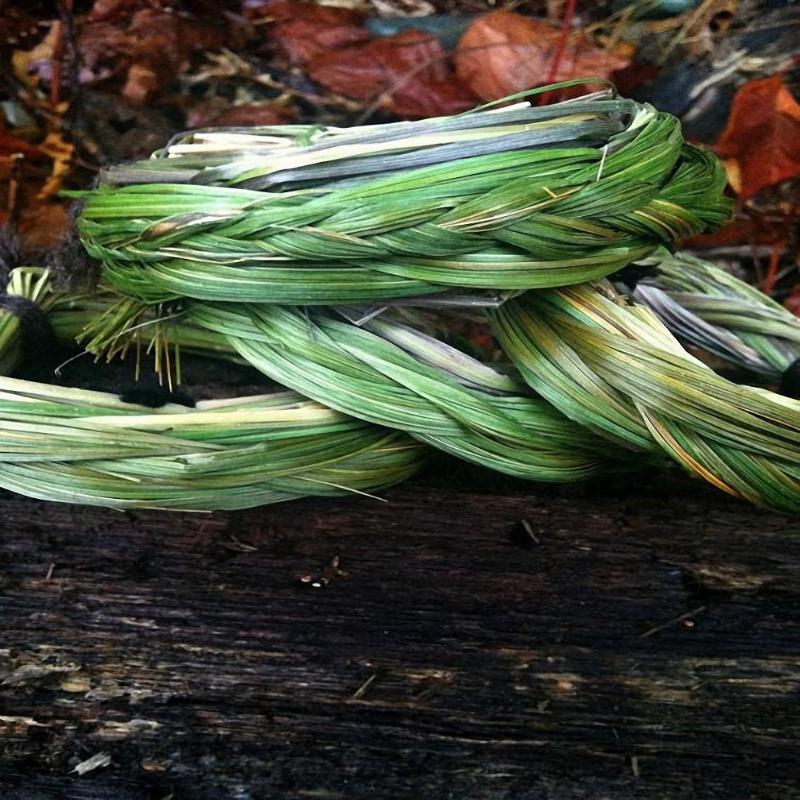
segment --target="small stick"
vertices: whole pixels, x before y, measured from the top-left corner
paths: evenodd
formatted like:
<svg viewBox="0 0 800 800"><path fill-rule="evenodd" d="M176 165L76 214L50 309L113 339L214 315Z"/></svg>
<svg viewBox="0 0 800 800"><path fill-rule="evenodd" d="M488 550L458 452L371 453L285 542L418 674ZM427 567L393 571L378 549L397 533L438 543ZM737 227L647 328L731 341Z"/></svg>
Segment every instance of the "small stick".
<svg viewBox="0 0 800 800"><path fill-rule="evenodd" d="M555 52L549 66L548 75L545 83L549 84L554 82L564 54L575 14L576 6L576 0L567 0L561 29ZM540 99L541 104L548 102L549 97L549 93L544 93Z"/></svg>
<svg viewBox="0 0 800 800"><path fill-rule="evenodd" d="M363 698L371 686L376 680L378 676L378 673L373 673L353 694L350 699L353 700L359 700Z"/></svg>
<svg viewBox="0 0 800 800"><path fill-rule="evenodd" d="M526 519L522 519L520 523L522 527L525 532L535 544L540 545L541 542L533 530L530 522Z"/></svg>
<svg viewBox="0 0 800 800"><path fill-rule="evenodd" d="M650 629L641 635L640 638L645 638L653 635L665 629L688 619L708 609L708 605L702 605L679 616L665 623Z"/></svg>

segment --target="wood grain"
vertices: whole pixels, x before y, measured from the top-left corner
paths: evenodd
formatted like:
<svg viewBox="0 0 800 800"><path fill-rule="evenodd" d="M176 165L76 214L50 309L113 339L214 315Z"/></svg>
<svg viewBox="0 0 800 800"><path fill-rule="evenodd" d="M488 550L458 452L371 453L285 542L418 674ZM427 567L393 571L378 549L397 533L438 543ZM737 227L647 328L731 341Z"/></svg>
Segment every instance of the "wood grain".
<svg viewBox="0 0 800 800"><path fill-rule="evenodd" d="M425 476L385 493L386 503L360 498L303 501L246 512L199 516L153 512L119 513L2 496L0 553L0 794L4 799L257 800L264 798L506 798L515 800L796 797L800 748L800 528L795 520L749 507L677 476L560 488L516 483L443 459ZM98 753L100 765L80 775L74 768Z"/></svg>

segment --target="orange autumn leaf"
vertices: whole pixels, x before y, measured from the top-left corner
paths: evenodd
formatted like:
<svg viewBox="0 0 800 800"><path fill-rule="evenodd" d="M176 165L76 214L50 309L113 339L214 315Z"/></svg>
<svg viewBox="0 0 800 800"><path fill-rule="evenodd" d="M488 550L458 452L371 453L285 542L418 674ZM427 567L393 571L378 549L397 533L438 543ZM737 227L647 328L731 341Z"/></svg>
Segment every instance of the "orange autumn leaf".
<svg viewBox="0 0 800 800"><path fill-rule="evenodd" d="M736 94L726 128L713 149L725 160L730 182L737 193L745 200L751 198L764 188L800 176L800 106L784 83L781 75L777 74L768 78L748 82Z"/></svg>
<svg viewBox="0 0 800 800"><path fill-rule="evenodd" d="M37 200L49 200L59 192L65 179L70 171L74 149L73 145L65 141L61 134L57 132L50 132L38 148L52 160L51 174L37 195Z"/></svg>
<svg viewBox="0 0 800 800"><path fill-rule="evenodd" d="M544 22L511 11L499 10L480 16L467 30L459 42L455 55L456 73L463 83L484 100L493 100L546 83L561 32ZM583 35L570 37L553 80L560 81L576 77L605 77L615 70L623 68L629 63L627 59L593 46Z"/></svg>

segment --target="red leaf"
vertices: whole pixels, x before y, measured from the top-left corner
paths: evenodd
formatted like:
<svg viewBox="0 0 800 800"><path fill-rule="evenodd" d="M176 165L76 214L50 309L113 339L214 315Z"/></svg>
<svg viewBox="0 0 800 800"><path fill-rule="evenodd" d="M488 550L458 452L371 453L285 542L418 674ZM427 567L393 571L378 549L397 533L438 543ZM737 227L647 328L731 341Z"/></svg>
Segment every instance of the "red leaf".
<svg viewBox="0 0 800 800"><path fill-rule="evenodd" d="M764 188L800 176L800 106L784 83L780 73L765 79L749 81L736 93L727 125L714 149L722 157L728 160L726 164L731 185L744 200L751 198Z"/></svg>
<svg viewBox="0 0 800 800"><path fill-rule="evenodd" d="M232 127L261 126L283 124L290 120L293 116L285 109L277 106L273 103L258 103L242 104L225 108L215 108L207 105L194 108L187 117L187 127L198 128L213 126Z"/></svg>
<svg viewBox="0 0 800 800"><path fill-rule="evenodd" d="M800 316L800 284L797 284L792 290L790 294L784 303L785 307L790 311L797 316Z"/></svg>
<svg viewBox="0 0 800 800"><path fill-rule="evenodd" d="M12 156L16 154L20 154L29 158L37 159L41 159L43 155L37 146L33 145L22 139L10 133L8 133L0 129L0 156Z"/></svg>
<svg viewBox="0 0 800 800"><path fill-rule="evenodd" d="M142 0L95 0L88 16L89 22L116 22L124 18L128 18L134 13L144 8L156 8L163 11L167 3Z"/></svg>
<svg viewBox="0 0 800 800"><path fill-rule="evenodd" d="M498 10L479 17L467 30L459 42L455 56L456 73L463 83L484 100L498 99L510 94L544 84L559 40L559 31L544 22L510 11ZM612 71L626 67L628 61L591 45L584 36L571 37L553 80L560 81L576 77L607 77Z"/></svg>
<svg viewBox="0 0 800 800"><path fill-rule="evenodd" d="M274 21L269 30L269 37L292 63L304 64L318 54L364 41L370 38L368 32L361 26L363 15L355 11L343 8L317 5L309 2L292 2L288 0L268 0L268 2L248 3L245 10L248 17L257 19L265 17Z"/></svg>
<svg viewBox="0 0 800 800"><path fill-rule="evenodd" d="M355 99L371 102L386 94L381 107L399 116L414 118L459 113L475 104L475 99L454 77L449 68L444 48L434 37L414 30L374 40L365 44L319 55L309 65L308 72L312 78L330 90Z"/></svg>
<svg viewBox="0 0 800 800"><path fill-rule="evenodd" d="M619 92L623 96L628 97L632 96L637 90L653 82L660 75L660 70L657 66L645 63L630 62L627 66L613 72L610 77Z"/></svg>
<svg viewBox="0 0 800 800"><path fill-rule="evenodd" d="M713 233L696 235L682 240L679 246L687 248L705 249L744 245L773 245L781 241L785 238L784 224L773 225L768 222L756 219L746 219L738 217Z"/></svg>
<svg viewBox="0 0 800 800"><path fill-rule="evenodd" d="M107 22L90 22L82 29L78 39L78 46L81 56L81 81L90 84L124 76L123 96L132 103L142 104L147 102L154 92L170 81L185 67L194 52L217 49L226 41L226 26L174 13L167 13L149 8L142 8L118 25ZM108 9L109 14L115 10L122 13L122 8Z"/></svg>

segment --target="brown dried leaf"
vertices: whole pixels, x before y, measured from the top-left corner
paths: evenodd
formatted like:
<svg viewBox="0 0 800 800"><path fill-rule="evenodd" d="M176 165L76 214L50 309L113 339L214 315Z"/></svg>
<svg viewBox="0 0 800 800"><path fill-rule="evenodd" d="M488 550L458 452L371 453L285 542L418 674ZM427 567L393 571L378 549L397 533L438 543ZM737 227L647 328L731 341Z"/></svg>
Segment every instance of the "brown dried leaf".
<svg viewBox="0 0 800 800"><path fill-rule="evenodd" d="M156 8L164 11L168 4L157 0L95 0L88 17L90 22L116 22L129 17L134 13L145 8Z"/></svg>
<svg viewBox="0 0 800 800"><path fill-rule="evenodd" d="M475 104L474 97L452 75L444 48L434 37L417 31L408 31L374 40L362 45L345 48L318 56L311 61L307 70L312 78L330 90L351 98L371 102L381 99L380 107L399 116L413 118L459 113Z"/></svg>
<svg viewBox="0 0 800 800"><path fill-rule="evenodd" d="M271 102L241 104L232 106L219 103L207 104L194 108L187 117L187 126L192 128L213 126L228 127L263 126L282 124L291 120L294 116L288 109Z"/></svg>
<svg viewBox="0 0 800 800"><path fill-rule="evenodd" d="M102 21L86 24L80 34L77 45L82 58L81 82L91 84L117 77L124 77L123 96L134 104L145 104L157 90L176 77L187 65L192 53L220 48L225 40L225 28L211 22L147 7L136 11L120 25Z"/></svg>
<svg viewBox="0 0 800 800"><path fill-rule="evenodd" d="M45 37L30 50L15 50L12 55L12 66L15 78L29 88L34 88L41 77L49 79L52 69L52 60L54 56L56 42L62 37L62 24L58 21L54 21Z"/></svg>
<svg viewBox="0 0 800 800"><path fill-rule="evenodd" d="M364 15L351 9L317 5L309 2L292 2L288 0L267 0L267 2L249 3L245 6L248 18L271 20L273 24L268 29L269 39L274 42L290 62L303 65L319 54L368 40L370 35L362 26Z"/></svg>
<svg viewBox="0 0 800 800"><path fill-rule="evenodd" d="M40 161L42 155L38 147L13 134L7 132L0 129L0 157L13 156L17 154Z"/></svg>
<svg viewBox="0 0 800 800"><path fill-rule="evenodd" d="M787 309L796 315L800 317L800 283L799 285L794 286L789 296L785 301L784 304Z"/></svg>
<svg viewBox="0 0 800 800"><path fill-rule="evenodd" d="M72 220L64 204L53 202L45 202L22 208L20 215L19 230L24 257L31 257L58 248L62 243L67 234L72 228Z"/></svg>
<svg viewBox="0 0 800 800"><path fill-rule="evenodd" d="M511 11L499 10L481 16L467 30L458 45L455 55L456 73L463 83L484 100L493 100L546 83L560 34L557 29L541 21ZM629 64L627 59L595 47L583 36L572 35L567 45L553 80L560 81L576 77L606 77L613 71Z"/></svg>
<svg viewBox="0 0 800 800"><path fill-rule="evenodd" d="M122 90L122 96L131 103L135 105L144 105L150 97L159 87L161 82L155 70L144 64L136 63L130 66L127 72L126 80Z"/></svg>

